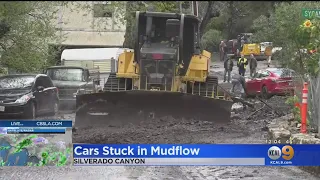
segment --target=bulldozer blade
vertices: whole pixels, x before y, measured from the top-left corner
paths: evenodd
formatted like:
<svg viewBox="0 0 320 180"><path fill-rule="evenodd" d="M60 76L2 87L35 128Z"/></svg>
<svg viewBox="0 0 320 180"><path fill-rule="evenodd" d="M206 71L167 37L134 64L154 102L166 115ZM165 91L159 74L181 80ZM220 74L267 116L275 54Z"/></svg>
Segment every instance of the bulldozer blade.
<svg viewBox="0 0 320 180"><path fill-rule="evenodd" d="M174 118L179 118L199 120L209 121L213 121L216 123L224 123L230 121L232 101L209 98L196 95L187 94L176 92L148 91L134 90L132 91L108 92L78 95L76 99L76 107L77 105L75 124L76 128L83 127L119 126L131 123L138 123L142 120L147 119L159 118L167 116L171 116Z"/></svg>

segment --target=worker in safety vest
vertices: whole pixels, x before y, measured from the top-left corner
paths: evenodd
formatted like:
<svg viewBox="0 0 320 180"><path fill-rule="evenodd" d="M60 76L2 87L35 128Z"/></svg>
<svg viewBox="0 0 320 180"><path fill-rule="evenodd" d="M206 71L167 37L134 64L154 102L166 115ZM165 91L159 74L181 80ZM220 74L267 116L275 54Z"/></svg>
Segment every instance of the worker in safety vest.
<svg viewBox="0 0 320 180"><path fill-rule="evenodd" d="M246 66L248 65L248 61L245 57L244 59L244 55L242 53L241 55L241 59L240 57L237 63L237 67L239 68L239 75L245 76Z"/></svg>

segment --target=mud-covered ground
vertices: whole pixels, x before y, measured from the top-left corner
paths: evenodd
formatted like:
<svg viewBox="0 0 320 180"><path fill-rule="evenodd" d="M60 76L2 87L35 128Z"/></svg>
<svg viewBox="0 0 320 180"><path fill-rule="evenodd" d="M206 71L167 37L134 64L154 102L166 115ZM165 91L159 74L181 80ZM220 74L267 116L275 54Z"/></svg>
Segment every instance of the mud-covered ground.
<svg viewBox="0 0 320 180"><path fill-rule="evenodd" d="M271 119L276 117L275 113L266 108L253 114L254 110L249 109L243 113L236 114L230 123L217 125L211 122L184 120L178 120L170 118L154 119L151 121L144 121L139 124L129 124L124 127L114 127L80 130L74 135L74 139L78 142L113 143L235 143L239 144L252 143L265 143L266 137L265 124ZM42 168L32 167L5 167L0 170L0 179L24 179L28 178L35 179L67 179L81 179L104 180L108 179L113 180L140 179L138 180L163 179L181 180L190 179L212 179L216 180L221 179L276 179L280 180L295 179L319 179L295 167L241 167L237 166L219 167L209 167L204 167L65 167L61 168L53 167L46 167ZM286 111L288 110L282 97L274 97L267 102L276 107L278 111ZM56 118L73 119L75 114L66 111L64 115L57 115ZM263 104L257 104L257 110Z"/></svg>
<svg viewBox="0 0 320 180"><path fill-rule="evenodd" d="M223 124L216 124L212 122L189 120L174 119L169 117L163 118L148 119L137 124L131 124L129 123L125 126L113 126L98 128L92 128L80 129L73 135L73 142L112 143L214 143L233 143L240 144L265 143L266 139L266 125L269 121L277 116L275 112L267 107L257 111L264 104L256 103L256 110L248 109L243 112L241 111L234 114L231 122ZM164 179L171 180L197 180L208 179L212 180L227 179L248 179L264 180L273 179L282 180L319 179L295 167L258 167L254 166L248 167L231 166L211 167L206 166L202 167L180 166L182 167L62 167L64 168L50 167L39 168L33 167L5 167L0 170L0 179L51 179L55 180L66 179L66 180L73 179L104 180L108 179L113 180L130 180L134 179L143 180L160 180ZM280 97L275 97L267 101L272 106L279 112L288 112L289 109L284 102L286 98ZM74 114L71 112L62 112L54 118L61 119L74 119ZM47 117L48 119L53 117Z"/></svg>

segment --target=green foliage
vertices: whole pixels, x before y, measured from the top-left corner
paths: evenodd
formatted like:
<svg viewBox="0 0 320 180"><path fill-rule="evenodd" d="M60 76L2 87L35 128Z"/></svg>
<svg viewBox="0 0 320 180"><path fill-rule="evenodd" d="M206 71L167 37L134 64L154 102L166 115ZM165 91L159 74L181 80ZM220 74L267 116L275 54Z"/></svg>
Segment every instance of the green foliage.
<svg viewBox="0 0 320 180"><path fill-rule="evenodd" d="M275 6L275 10L268 19L266 16L261 16L254 21L253 28L255 30L254 39L259 42L266 41L272 41L275 46L283 48L281 54L279 54L277 58L284 66L289 67L295 70L301 74L308 74L315 77L318 73L319 69L318 61L319 57L318 53L311 55L302 52L301 50L306 49L310 50L318 46L319 42L319 31L318 20L313 20L316 27L312 30L301 26L305 20L302 16L302 9L314 9L314 7L318 7L318 2L302 1L296 2L288 3L284 2L280 3ZM314 32L313 36L310 35Z"/></svg>
<svg viewBox="0 0 320 180"><path fill-rule="evenodd" d="M201 47L206 50L212 52L213 50L217 51L219 46L219 44L222 38L222 34L221 31L215 30L213 29L208 31L202 36Z"/></svg>
<svg viewBox="0 0 320 180"><path fill-rule="evenodd" d="M31 1L20 2L10 1L2 1L0 4L0 21L5 23L5 25L10 28L0 37L0 63L7 67L15 69L21 72L37 72L47 63L46 61L48 54L48 44L53 43L57 40L54 19L57 19L56 14L58 10L54 7L61 2Z"/></svg>
<svg viewBox="0 0 320 180"><path fill-rule="evenodd" d="M0 67L0 75L4 75L8 74L8 70L9 69L5 68Z"/></svg>
<svg viewBox="0 0 320 180"><path fill-rule="evenodd" d="M135 12L138 11L144 11L147 9L146 4L141 2L142 1L133 2L135 1L127 1L125 8L124 19L126 21L126 25L125 40L123 44L124 47L129 48L134 48L134 34L136 29L135 24Z"/></svg>
<svg viewBox="0 0 320 180"><path fill-rule="evenodd" d="M178 13L179 11L179 2L177 1L153 1L152 4L155 8L157 12L163 12Z"/></svg>
<svg viewBox="0 0 320 180"><path fill-rule="evenodd" d="M228 1L220 2L220 1L215 3L215 9L219 9L221 14L218 18L212 18L206 29L207 32L212 29L216 29L222 32L223 39L235 39L239 33L252 32L252 25L255 19L262 15L267 16L273 8L273 2L265 2L243 1Z"/></svg>
<svg viewBox="0 0 320 180"><path fill-rule="evenodd" d="M290 97L286 100L286 104L287 104L293 107L292 112L296 121L300 123L301 123L300 108L295 106L297 102L298 104L299 102L299 98L296 96L292 96L294 97Z"/></svg>

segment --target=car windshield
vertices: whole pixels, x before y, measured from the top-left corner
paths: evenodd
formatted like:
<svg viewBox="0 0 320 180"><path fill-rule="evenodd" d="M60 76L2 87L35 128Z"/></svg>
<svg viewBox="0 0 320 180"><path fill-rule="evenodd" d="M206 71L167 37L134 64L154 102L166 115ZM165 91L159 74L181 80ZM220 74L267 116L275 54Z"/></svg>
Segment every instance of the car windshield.
<svg viewBox="0 0 320 180"><path fill-rule="evenodd" d="M291 77L293 72L292 70L288 69L273 69L269 71L275 74L280 77Z"/></svg>
<svg viewBox="0 0 320 180"><path fill-rule="evenodd" d="M35 77L31 76L5 76L0 78L0 88L3 89L18 89L31 88L33 84Z"/></svg>
<svg viewBox="0 0 320 180"><path fill-rule="evenodd" d="M83 81L83 70L81 69L68 69L62 68L64 69L49 69L47 70L47 74L52 80L67 81Z"/></svg>
<svg viewBox="0 0 320 180"><path fill-rule="evenodd" d="M283 70L281 69L273 69L275 70L270 70L270 72L271 72L277 75L277 76L281 76L283 74Z"/></svg>

